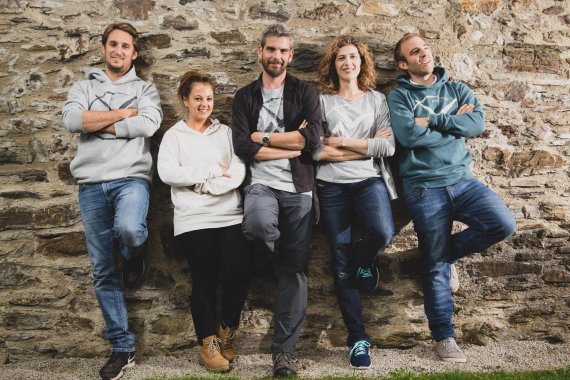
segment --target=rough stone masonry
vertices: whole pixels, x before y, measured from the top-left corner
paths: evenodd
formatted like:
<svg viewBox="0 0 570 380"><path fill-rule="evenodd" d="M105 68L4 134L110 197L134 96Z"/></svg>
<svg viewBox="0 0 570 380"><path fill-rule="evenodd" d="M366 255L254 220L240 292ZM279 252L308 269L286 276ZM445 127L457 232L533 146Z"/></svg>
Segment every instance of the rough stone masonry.
<svg viewBox="0 0 570 380"><path fill-rule="evenodd" d="M492 340L546 340L553 343L570 341L570 91L570 2L562 0L411 0L237 1L205 0L0 0L0 363L40 358L106 355L109 348L103 336L103 321L95 300L77 200L77 188L68 170L78 139L62 127L60 111L72 82L83 78L85 67L101 65L100 36L107 23L119 20L132 22L142 35L143 51L137 66L140 76L158 85L166 118L152 142L155 155L163 133L179 119L181 107L174 96L178 77L187 70L196 69L212 74L216 83L216 117L229 123L233 93L259 75L256 51L260 33L269 23L284 22L295 31L299 45L290 71L314 83L317 64L325 44L337 33L350 33L367 41L374 54L380 90L387 93L394 87L397 73L390 51L403 32L419 31L434 48L437 61L449 69L452 78L468 83L486 109L486 133L469 141L476 175L498 192L517 216L518 230L510 240L460 263L461 290L456 297L455 319L462 340L484 345ZM131 324L138 337L138 352L148 355L186 355L196 343L188 302L191 285L186 261L173 250L170 190L155 175L149 220L151 253L146 281L141 290L127 293ZM423 311L415 233L400 201L393 206L399 232L390 248L378 256L382 289L363 299L367 325L375 346L407 348L430 339ZM346 335L333 290L328 246L319 226L314 234L309 285L310 306L300 341L300 348L342 346ZM274 288L265 257L257 257L250 295L242 316L239 346L242 352L268 352L272 327L271 312Z"/></svg>

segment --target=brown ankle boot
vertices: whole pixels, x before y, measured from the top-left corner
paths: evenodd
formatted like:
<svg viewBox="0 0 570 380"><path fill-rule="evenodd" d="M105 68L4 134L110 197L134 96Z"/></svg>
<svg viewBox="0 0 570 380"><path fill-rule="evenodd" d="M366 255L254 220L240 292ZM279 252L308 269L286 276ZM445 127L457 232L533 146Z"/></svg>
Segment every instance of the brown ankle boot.
<svg viewBox="0 0 570 380"><path fill-rule="evenodd" d="M235 359L236 353L233 344L233 342L238 328L234 328L224 327L221 322L218 327L218 336L220 340L220 346L222 355L231 363Z"/></svg>
<svg viewBox="0 0 570 380"><path fill-rule="evenodd" d="M226 358L222 356L220 349L219 342L220 340L214 335L204 338L199 352L199 360L200 364L204 366L208 371L215 372L223 372L228 371L230 366L229 362Z"/></svg>

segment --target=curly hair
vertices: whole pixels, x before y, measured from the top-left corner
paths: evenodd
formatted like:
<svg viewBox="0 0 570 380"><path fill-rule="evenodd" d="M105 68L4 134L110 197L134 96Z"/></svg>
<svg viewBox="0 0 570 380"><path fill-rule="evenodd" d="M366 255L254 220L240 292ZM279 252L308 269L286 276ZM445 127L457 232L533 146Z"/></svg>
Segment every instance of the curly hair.
<svg viewBox="0 0 570 380"><path fill-rule="evenodd" d="M342 35L336 37L326 48L321 59L319 69L319 89L322 93L329 94L333 94L339 92L339 77L336 71L335 62L339 49L348 45L352 45L356 47L359 53L361 60L360 72L357 77L358 87L363 91L372 90L376 88L376 81L377 75L374 66L373 58L366 44L354 37L346 35Z"/></svg>

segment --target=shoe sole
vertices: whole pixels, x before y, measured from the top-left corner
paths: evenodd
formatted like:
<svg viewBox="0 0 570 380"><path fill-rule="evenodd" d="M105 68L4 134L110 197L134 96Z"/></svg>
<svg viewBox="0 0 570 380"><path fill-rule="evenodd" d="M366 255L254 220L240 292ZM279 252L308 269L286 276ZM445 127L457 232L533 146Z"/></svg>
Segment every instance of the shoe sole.
<svg viewBox="0 0 570 380"><path fill-rule="evenodd" d="M216 368L207 367L202 360L199 360L199 363L204 367L210 372L220 373L229 371L230 367L229 365L227 366L220 367Z"/></svg>
<svg viewBox="0 0 570 380"><path fill-rule="evenodd" d="M467 361L467 359L465 358L441 358L442 361L454 363L466 363Z"/></svg>
<svg viewBox="0 0 570 380"><path fill-rule="evenodd" d="M357 370L367 370L371 368L372 366L373 365L365 366L354 366L351 364L350 363L350 367Z"/></svg>
<svg viewBox="0 0 570 380"><path fill-rule="evenodd" d="M121 371L119 373L116 377L110 378L107 380L116 380L122 377L124 374L126 368L131 368L135 366L135 362L133 359L133 361L129 363L122 367Z"/></svg>

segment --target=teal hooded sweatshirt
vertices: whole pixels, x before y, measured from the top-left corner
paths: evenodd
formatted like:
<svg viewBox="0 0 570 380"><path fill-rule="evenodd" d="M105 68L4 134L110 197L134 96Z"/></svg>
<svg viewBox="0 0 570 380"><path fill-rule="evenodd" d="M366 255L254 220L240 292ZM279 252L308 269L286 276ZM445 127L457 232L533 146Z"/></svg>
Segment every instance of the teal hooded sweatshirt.
<svg viewBox="0 0 570 380"><path fill-rule="evenodd" d="M480 104L470 89L465 84L448 80L448 75L443 67L435 67L436 82L430 86L422 85L411 82L407 73L397 78L398 87L389 94L388 101L393 131L397 140L404 149L400 153L400 175L403 181L404 193L408 194L419 189L434 188L449 186L473 177L470 168L471 156L465 143L465 138L477 135L484 131L484 113ZM465 104L474 104L474 111L457 115L458 109ZM415 124L415 118L428 117L428 128Z"/></svg>

